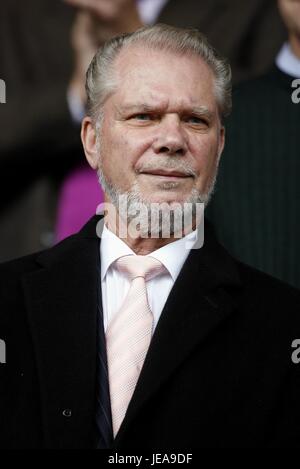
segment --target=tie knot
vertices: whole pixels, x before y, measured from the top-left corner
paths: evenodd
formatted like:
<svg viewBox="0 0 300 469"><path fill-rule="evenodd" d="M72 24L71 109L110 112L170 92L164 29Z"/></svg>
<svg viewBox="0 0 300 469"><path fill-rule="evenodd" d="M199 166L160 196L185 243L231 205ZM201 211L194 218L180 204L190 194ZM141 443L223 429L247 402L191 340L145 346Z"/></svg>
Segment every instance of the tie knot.
<svg viewBox="0 0 300 469"><path fill-rule="evenodd" d="M128 255L120 257L116 262L116 265L119 271L124 273L132 280L137 277L142 277L146 279L144 280L149 280L154 277L165 271L164 265L158 260L153 257L148 256L134 255Z"/></svg>

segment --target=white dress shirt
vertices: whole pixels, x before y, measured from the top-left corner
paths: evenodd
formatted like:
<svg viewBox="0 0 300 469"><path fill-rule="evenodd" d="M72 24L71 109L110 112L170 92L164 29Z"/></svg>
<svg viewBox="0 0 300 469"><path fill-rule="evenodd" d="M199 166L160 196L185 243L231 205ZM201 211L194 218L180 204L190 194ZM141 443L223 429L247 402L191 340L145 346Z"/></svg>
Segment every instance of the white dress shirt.
<svg viewBox="0 0 300 469"><path fill-rule="evenodd" d="M100 246L102 299L104 328L105 332L110 321L114 315L120 308L129 289L130 283L125 274L119 272L116 268L114 263L119 257L130 254L136 255L126 243L122 239L118 237L104 225ZM153 332L159 320L161 313L172 288L196 238L196 230L186 236L168 244L152 252L149 255L159 260L166 267L166 272L146 282L147 292L149 305L154 317L153 328Z"/></svg>
<svg viewBox="0 0 300 469"><path fill-rule="evenodd" d="M291 76L296 78L300 78L300 60L293 52L291 48L289 43L285 43L282 47L277 56L276 60L276 64L279 69L283 72Z"/></svg>

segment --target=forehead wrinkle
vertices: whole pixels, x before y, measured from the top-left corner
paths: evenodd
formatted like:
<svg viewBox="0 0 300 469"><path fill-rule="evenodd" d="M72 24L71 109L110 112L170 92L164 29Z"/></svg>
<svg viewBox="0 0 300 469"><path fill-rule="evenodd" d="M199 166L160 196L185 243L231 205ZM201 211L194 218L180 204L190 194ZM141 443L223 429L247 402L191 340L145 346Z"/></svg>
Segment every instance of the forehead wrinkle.
<svg viewBox="0 0 300 469"><path fill-rule="evenodd" d="M142 101L141 102L125 103L119 106L115 106L118 111L133 112L137 111L140 112L163 112L167 111L169 106L168 100L163 103L156 103L150 104L146 102ZM178 112L181 114L185 114L190 113L210 117L212 116L212 112L205 106L199 105L201 106L196 106L184 104L176 104L174 108L173 112ZM172 112L173 105L168 112Z"/></svg>
<svg viewBox="0 0 300 469"><path fill-rule="evenodd" d="M167 108L168 103L166 105L162 107L161 105L153 104L146 103L145 101L141 101L139 102L135 101L131 103L130 102L120 103L119 105L115 104L115 106L114 106L118 113L139 112L148 112L161 111Z"/></svg>

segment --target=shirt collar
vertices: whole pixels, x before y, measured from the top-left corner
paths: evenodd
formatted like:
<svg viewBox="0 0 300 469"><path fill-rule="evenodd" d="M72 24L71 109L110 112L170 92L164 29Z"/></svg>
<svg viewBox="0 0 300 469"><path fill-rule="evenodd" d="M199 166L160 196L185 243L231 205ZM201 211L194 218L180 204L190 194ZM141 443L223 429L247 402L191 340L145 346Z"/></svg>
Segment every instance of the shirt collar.
<svg viewBox="0 0 300 469"><path fill-rule="evenodd" d="M109 230L104 223L103 231L102 231L100 247L101 265L101 280L103 280L108 270L112 263L120 257L127 255L134 254L130 247L110 230Z"/></svg>
<svg viewBox="0 0 300 469"><path fill-rule="evenodd" d="M196 241L197 237L196 231L193 231L185 236L154 251L148 255L156 258L164 265L172 277L174 283L189 253L194 242ZM104 223L100 246L101 266L101 280L103 281L109 268L119 257L127 255L135 255L134 251L120 238L107 228Z"/></svg>
<svg viewBox="0 0 300 469"><path fill-rule="evenodd" d="M167 269L171 275L174 283L191 249L192 241L196 241L196 231L192 231L191 233L152 252L150 255L161 261L161 262ZM186 243L188 239L190 242Z"/></svg>
<svg viewBox="0 0 300 469"><path fill-rule="evenodd" d="M293 53L289 43L285 43L281 48L276 58L276 64L279 69L283 72L293 77L300 77L300 59Z"/></svg>

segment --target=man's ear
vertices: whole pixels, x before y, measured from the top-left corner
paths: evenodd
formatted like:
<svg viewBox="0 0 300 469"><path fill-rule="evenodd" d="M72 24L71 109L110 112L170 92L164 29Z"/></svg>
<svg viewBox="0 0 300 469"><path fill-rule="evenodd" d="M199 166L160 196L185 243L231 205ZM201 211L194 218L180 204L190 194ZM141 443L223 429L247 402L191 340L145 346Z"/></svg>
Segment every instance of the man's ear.
<svg viewBox="0 0 300 469"><path fill-rule="evenodd" d="M99 157L97 149L97 143L96 132L94 126L90 117L85 117L82 122L81 131L81 138L87 160L91 167L95 170L98 168L98 161Z"/></svg>

